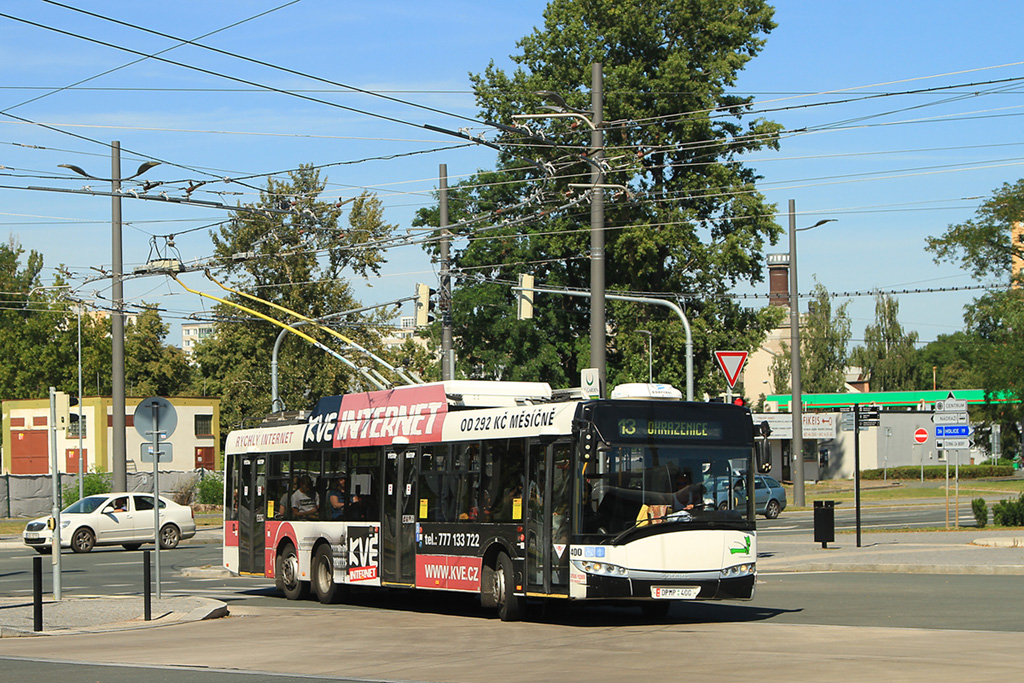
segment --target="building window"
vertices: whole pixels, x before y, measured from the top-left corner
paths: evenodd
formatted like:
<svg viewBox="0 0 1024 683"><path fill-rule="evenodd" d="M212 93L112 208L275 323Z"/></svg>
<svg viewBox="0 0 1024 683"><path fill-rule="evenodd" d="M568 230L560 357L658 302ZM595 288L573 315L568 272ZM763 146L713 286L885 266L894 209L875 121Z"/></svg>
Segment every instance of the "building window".
<svg viewBox="0 0 1024 683"><path fill-rule="evenodd" d="M213 415L195 415L194 420L195 436L200 437L213 437L212 422Z"/></svg>

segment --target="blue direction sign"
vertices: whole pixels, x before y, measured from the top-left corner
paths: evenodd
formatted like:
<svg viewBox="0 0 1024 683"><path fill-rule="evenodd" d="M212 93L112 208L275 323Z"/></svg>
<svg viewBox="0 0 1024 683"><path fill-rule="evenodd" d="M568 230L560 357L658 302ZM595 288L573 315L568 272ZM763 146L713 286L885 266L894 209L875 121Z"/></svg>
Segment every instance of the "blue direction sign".
<svg viewBox="0 0 1024 683"><path fill-rule="evenodd" d="M936 434L936 438L949 437L966 437L970 436L970 425L935 425Z"/></svg>

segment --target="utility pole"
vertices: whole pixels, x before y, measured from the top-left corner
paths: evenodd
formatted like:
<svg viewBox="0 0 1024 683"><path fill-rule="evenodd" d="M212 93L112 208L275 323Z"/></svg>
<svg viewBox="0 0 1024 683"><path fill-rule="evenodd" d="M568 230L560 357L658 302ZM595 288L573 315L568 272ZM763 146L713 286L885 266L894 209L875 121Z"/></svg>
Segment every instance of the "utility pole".
<svg viewBox="0 0 1024 683"><path fill-rule="evenodd" d="M112 486L115 491L127 491L126 439L125 352L122 247L122 227L120 185L121 170L119 141L113 141L111 145L112 231L112 295L114 307L112 314L112 454Z"/></svg>
<svg viewBox="0 0 1024 683"><path fill-rule="evenodd" d="M789 275L790 297L791 353L791 407L793 435L791 441L791 456L794 497L794 505L801 508L805 503L802 425L802 407L801 362L799 330L799 300L797 276L796 230L795 200L789 200L789 229L790 271Z"/></svg>
<svg viewBox="0 0 1024 683"><path fill-rule="evenodd" d="M454 380L454 364L451 281L450 266L450 235L447 229L449 222L447 188L447 169L446 164L440 164L439 179L439 210L440 214L439 223L441 235L440 247L441 272L438 305L442 323L442 380Z"/></svg>
<svg viewBox="0 0 1024 683"><path fill-rule="evenodd" d="M590 367L598 370L600 397L605 397L606 389L605 245L603 188L604 176L602 167L603 159L603 81L602 64L596 62L592 67L592 125L590 158L592 191L591 212L591 295Z"/></svg>

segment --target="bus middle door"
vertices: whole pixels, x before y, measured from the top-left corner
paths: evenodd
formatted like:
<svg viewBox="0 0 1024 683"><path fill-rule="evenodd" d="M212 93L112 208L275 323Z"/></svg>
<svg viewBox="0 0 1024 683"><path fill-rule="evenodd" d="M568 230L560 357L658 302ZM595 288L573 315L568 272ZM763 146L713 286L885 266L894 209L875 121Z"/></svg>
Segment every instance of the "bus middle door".
<svg viewBox="0 0 1024 683"><path fill-rule="evenodd" d="M383 543L381 582L409 586L415 585L416 553L416 486L418 449L410 446L387 449L384 470L384 497L382 527Z"/></svg>
<svg viewBox="0 0 1024 683"><path fill-rule="evenodd" d="M568 595L568 581L570 513L570 448L568 443L558 443L546 446L538 443L532 443L529 452L528 479L529 485L527 527L528 531L527 564L528 585L532 591L553 595Z"/></svg>
<svg viewBox="0 0 1024 683"><path fill-rule="evenodd" d="M264 575L265 571L265 525L266 503L266 458L262 456L246 456L240 458L240 466L238 480L239 488L238 522L239 536L239 573Z"/></svg>

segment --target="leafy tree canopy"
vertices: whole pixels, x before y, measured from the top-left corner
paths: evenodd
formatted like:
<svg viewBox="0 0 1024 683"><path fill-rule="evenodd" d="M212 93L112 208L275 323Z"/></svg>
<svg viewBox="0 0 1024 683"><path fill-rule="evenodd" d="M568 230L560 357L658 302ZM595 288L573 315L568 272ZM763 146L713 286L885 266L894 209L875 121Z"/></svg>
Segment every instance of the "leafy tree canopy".
<svg viewBox="0 0 1024 683"><path fill-rule="evenodd" d="M572 109L589 111L592 63L603 64L604 98L605 183L624 188L605 203L606 280L608 290L679 297L694 330L698 390L717 392L720 387L711 352L718 347L755 349L764 331L777 323L777 312L744 309L725 296L737 282L759 282L763 276L763 249L781 233L773 219L774 209L755 189L756 174L737 159L745 152L775 146L779 125L761 119L745 120L751 100L726 93L745 64L760 51L773 24L771 6L759 0L552 0L544 13L544 25L519 41L513 60L519 65L511 75L492 64L471 78L483 119L512 127L514 115L542 113L553 100L545 92L557 92ZM569 184L589 184L591 170L589 112L575 116L529 120L503 137L496 170L477 173L448 192L452 232L469 240L457 243L452 255L459 280L454 294L453 317L462 373L473 377L544 380L558 386L578 383L578 371L589 364L589 300L549 294L539 295L533 321L515 321L513 284L520 272L531 271L543 286L589 288L589 194ZM655 380L684 384L681 322L663 308L608 302L608 383L647 380L646 338L635 330L652 332ZM418 225L439 225L436 208L419 212Z"/></svg>
<svg viewBox="0 0 1024 683"><path fill-rule="evenodd" d="M240 213L212 236L216 255L222 259L231 288L315 320L328 317L335 332L367 349L380 351L381 328L395 311L382 311L375 316L337 315L358 307L346 278L376 273L384 262L384 252L374 245L391 233L395 227L384 222L382 205L376 197L364 193L351 202L346 226L341 225L342 206L320 198L325 184L313 166L303 166L284 181L270 180L254 208L294 208L290 214ZM197 345L195 359L207 393L223 397L222 421L229 427L264 416L271 408L270 368L274 346L282 327L237 308L241 305L260 314L295 325L301 320L236 293L227 293L222 297L236 305L218 304L214 310L217 332ZM350 368L299 336L285 332L278 360L279 395L287 409L308 409L320 396L374 388ZM346 357L355 366L374 366L367 356L353 350L347 342L303 322L296 329Z"/></svg>
<svg viewBox="0 0 1024 683"><path fill-rule="evenodd" d="M872 391L896 391L917 389L920 379L916 362L918 333L914 332L905 333L898 319L899 304L896 298L879 292L876 296L875 323L865 328L865 345L855 348L851 355L851 361L866 371Z"/></svg>

